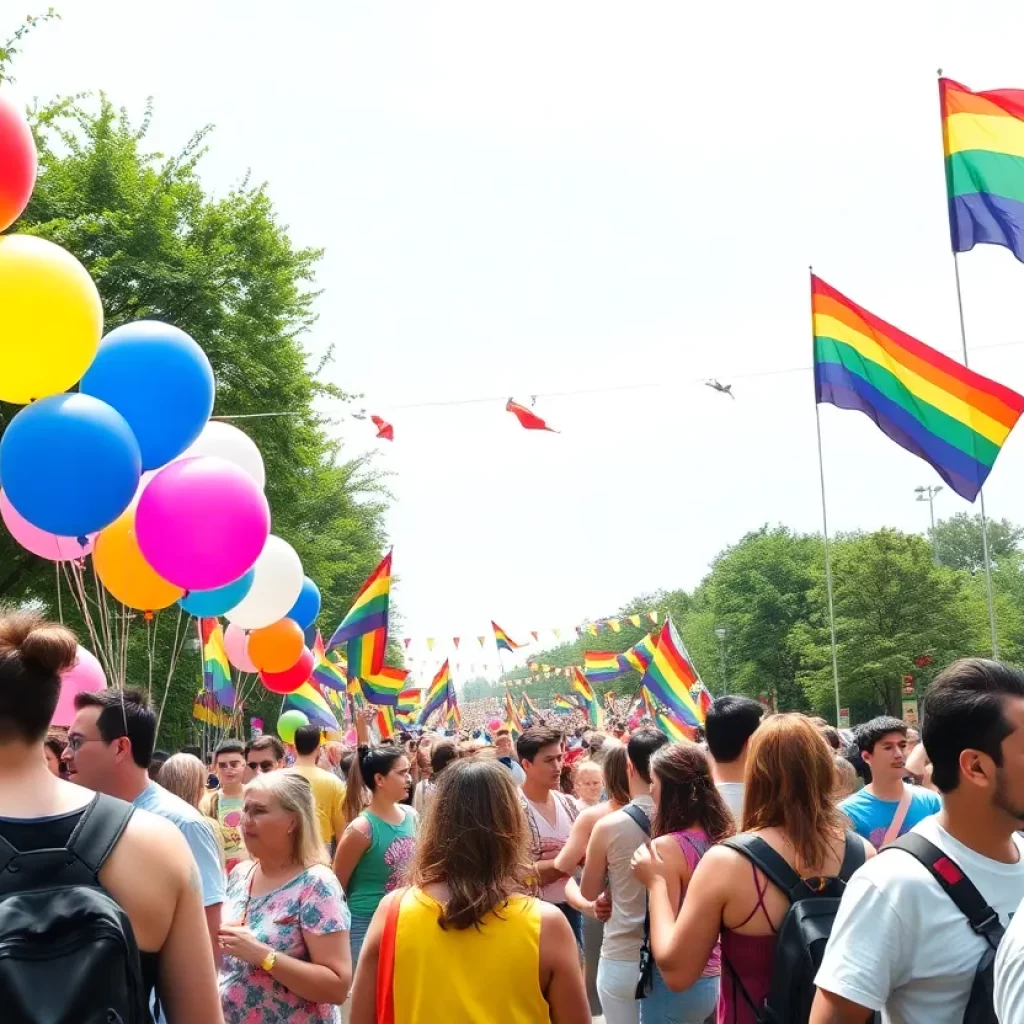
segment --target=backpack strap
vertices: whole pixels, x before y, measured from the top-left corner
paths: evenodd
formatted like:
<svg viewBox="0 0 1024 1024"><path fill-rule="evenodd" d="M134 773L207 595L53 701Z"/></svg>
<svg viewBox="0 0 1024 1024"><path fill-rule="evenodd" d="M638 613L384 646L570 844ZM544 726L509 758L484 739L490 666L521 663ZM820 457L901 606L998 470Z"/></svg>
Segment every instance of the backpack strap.
<svg viewBox="0 0 1024 1024"><path fill-rule="evenodd" d="M651 823L649 817L643 809L636 805L631 803L622 808L623 812L641 829L648 838L651 836Z"/></svg>
<svg viewBox="0 0 1024 1024"><path fill-rule="evenodd" d="M845 846L844 857L837 877L845 884L849 881L853 873L865 863L867 854L862 840L854 831L847 831L845 835Z"/></svg>
<svg viewBox="0 0 1024 1024"><path fill-rule="evenodd" d="M752 834L742 833L722 841L723 845L739 852L749 860L778 888L787 895L792 904L814 892L785 859L761 838Z"/></svg>
<svg viewBox="0 0 1024 1024"><path fill-rule="evenodd" d="M944 851L917 833L911 832L900 837L888 846L886 850L902 850L915 857L928 871L966 918L974 932L985 939L993 950L997 948L1003 936L1004 930L997 913L991 908L978 890L962 870Z"/></svg>
<svg viewBox="0 0 1024 1024"><path fill-rule="evenodd" d="M104 794L97 794L93 801L89 804L71 836L66 848L88 869L94 880L119 840L135 810L133 805Z"/></svg>

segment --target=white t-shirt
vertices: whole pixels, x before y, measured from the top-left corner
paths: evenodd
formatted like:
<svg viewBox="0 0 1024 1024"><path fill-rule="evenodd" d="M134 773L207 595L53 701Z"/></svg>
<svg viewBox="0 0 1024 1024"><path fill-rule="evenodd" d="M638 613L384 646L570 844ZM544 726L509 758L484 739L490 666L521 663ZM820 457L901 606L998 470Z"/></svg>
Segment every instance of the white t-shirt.
<svg viewBox="0 0 1024 1024"><path fill-rule="evenodd" d="M1000 1024L1013 1024L1024 1019L1024 908L1024 903L1017 910L997 952L995 964L995 1008Z"/></svg>
<svg viewBox="0 0 1024 1024"><path fill-rule="evenodd" d="M899 851L886 851L873 858L855 873L846 889L816 981L817 986L873 1010L881 1010L884 1024L961 1024L977 968L988 943L972 931L967 920L918 859ZM942 849L962 869L1006 925L1024 896L1024 838L1014 834L1014 841L1022 858L1016 865L1004 864L981 856L951 837L932 815L912 829Z"/></svg>
<svg viewBox="0 0 1024 1024"><path fill-rule="evenodd" d="M745 788L745 784L741 782L718 782L715 787L728 807L738 827L742 817Z"/></svg>
<svg viewBox="0 0 1024 1024"><path fill-rule="evenodd" d="M575 802L573 797L559 793L553 795L556 811L556 821L553 826L537 809L535 804L524 796L527 813L533 818L540 840L540 855L537 859L554 859L568 840L572 822L562 800ZM566 903L565 891L567 879L563 877L542 887L541 898L550 903Z"/></svg>

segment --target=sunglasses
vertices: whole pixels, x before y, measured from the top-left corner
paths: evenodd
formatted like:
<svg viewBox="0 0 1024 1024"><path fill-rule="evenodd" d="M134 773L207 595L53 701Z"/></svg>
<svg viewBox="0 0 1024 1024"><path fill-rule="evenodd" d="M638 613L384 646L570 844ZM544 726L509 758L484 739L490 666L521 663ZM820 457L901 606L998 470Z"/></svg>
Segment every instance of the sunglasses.
<svg viewBox="0 0 1024 1024"><path fill-rule="evenodd" d="M253 772L261 771L265 773L269 773L275 769L277 765L276 761L270 760L272 761L247 762L248 768Z"/></svg>

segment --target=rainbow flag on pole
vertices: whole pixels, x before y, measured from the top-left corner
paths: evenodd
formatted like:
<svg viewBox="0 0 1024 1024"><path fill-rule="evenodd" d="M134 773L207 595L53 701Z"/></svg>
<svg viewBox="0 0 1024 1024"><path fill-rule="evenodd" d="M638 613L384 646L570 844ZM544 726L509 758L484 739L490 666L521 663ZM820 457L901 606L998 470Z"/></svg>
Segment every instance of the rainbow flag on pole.
<svg viewBox="0 0 1024 1024"><path fill-rule="evenodd" d="M427 693L419 718L419 725L426 724L431 715L446 705L450 689L453 695L455 690L452 686L448 660L446 660L435 676Z"/></svg>
<svg viewBox="0 0 1024 1024"><path fill-rule="evenodd" d="M610 652L587 651L584 654L584 670L587 680L591 683L597 684L611 682L630 672L631 664L622 653Z"/></svg>
<svg viewBox="0 0 1024 1024"><path fill-rule="evenodd" d="M503 650L511 653L524 645L514 642L505 631L492 620L492 628L495 640L499 651Z"/></svg>
<svg viewBox="0 0 1024 1024"><path fill-rule="evenodd" d="M596 729L604 728L604 712L593 689L582 671L578 668L573 669L572 687L588 714L592 726Z"/></svg>
<svg viewBox="0 0 1024 1024"><path fill-rule="evenodd" d="M335 631L327 645L327 650L331 651L348 643L348 663L353 674L364 679L379 673L384 663L384 656L388 626L391 580L392 554L390 550L361 588L351 609Z"/></svg>
<svg viewBox="0 0 1024 1024"><path fill-rule="evenodd" d="M340 726L337 718L324 697L308 680L295 690L286 695L283 706L283 710L297 710L306 715L310 723L323 729L338 730Z"/></svg>
<svg viewBox="0 0 1024 1024"><path fill-rule="evenodd" d="M360 678L361 689L368 702L380 706L396 707L409 672L403 669L385 665L378 674L367 678Z"/></svg>
<svg viewBox="0 0 1024 1024"><path fill-rule="evenodd" d="M817 402L866 413L889 439L930 464L955 492L973 503L984 484L1007 437L1024 409L1024 396L982 376L888 324L813 275L811 279L815 378Z"/></svg>
<svg viewBox="0 0 1024 1024"><path fill-rule="evenodd" d="M523 733L523 724L510 693L506 690L504 699L505 709L505 727L508 728L514 741Z"/></svg>
<svg viewBox="0 0 1024 1024"><path fill-rule="evenodd" d="M415 724L418 718L422 704L422 691L418 689L406 689L399 694L398 702L395 709L397 720L403 724L410 725Z"/></svg>
<svg viewBox="0 0 1024 1024"><path fill-rule="evenodd" d="M690 689L698 680L697 674L685 655L681 641L669 617L661 630L653 657L642 681L642 686L648 690L653 698L689 726L698 726L701 720L699 709L690 694Z"/></svg>
<svg viewBox="0 0 1024 1024"><path fill-rule="evenodd" d="M344 692L347 688L347 664L340 651L335 651L328 654L325 649L322 637L318 629L312 651L314 658L314 666L311 677L322 688Z"/></svg>
<svg viewBox="0 0 1024 1024"><path fill-rule="evenodd" d="M200 636L202 647L204 688L215 695L219 704L224 707L233 708L236 700L236 694L231 681L231 672L224 644L223 632L218 618L204 618L199 620Z"/></svg>
<svg viewBox="0 0 1024 1024"><path fill-rule="evenodd" d="M655 640L653 636L649 635L643 638L623 655L632 668L642 675L646 672L654 653L655 645Z"/></svg>
<svg viewBox="0 0 1024 1024"><path fill-rule="evenodd" d="M462 718L455 693L453 688L451 688L447 704L445 719L447 728L452 730L457 733L461 726Z"/></svg>
<svg viewBox="0 0 1024 1024"><path fill-rule="evenodd" d="M557 693L553 698L552 705L556 711L568 712L573 711L578 709L579 705L565 696Z"/></svg>
<svg viewBox="0 0 1024 1024"><path fill-rule="evenodd" d="M218 701L214 693L204 688L198 692L194 700L192 717L197 720L207 725L218 728L229 728L233 719L229 711L221 709L218 705Z"/></svg>

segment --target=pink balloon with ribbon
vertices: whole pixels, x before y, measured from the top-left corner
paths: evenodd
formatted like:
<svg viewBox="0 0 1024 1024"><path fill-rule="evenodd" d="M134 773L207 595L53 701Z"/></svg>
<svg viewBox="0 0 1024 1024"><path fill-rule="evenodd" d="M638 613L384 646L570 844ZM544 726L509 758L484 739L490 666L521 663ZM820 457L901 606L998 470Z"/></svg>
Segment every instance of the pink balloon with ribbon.
<svg viewBox="0 0 1024 1024"><path fill-rule="evenodd" d="M248 673L256 673L258 669L248 656L248 634L239 627L230 623L224 633L224 646L229 662L240 671Z"/></svg>
<svg viewBox="0 0 1024 1024"><path fill-rule="evenodd" d="M45 559L56 562L68 561L84 557L92 552L96 534L86 536L84 545L76 538L58 536L42 530L25 520L10 502L5 492L0 489L0 518L16 542L31 553Z"/></svg>
<svg viewBox="0 0 1024 1024"><path fill-rule="evenodd" d="M56 710L52 719L53 726L69 727L75 717L74 699L78 693L107 689L107 682L102 666L92 653L79 646L75 664L61 674L61 690Z"/></svg>

